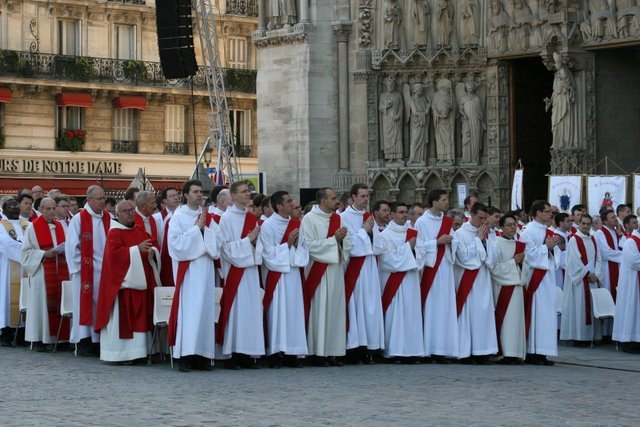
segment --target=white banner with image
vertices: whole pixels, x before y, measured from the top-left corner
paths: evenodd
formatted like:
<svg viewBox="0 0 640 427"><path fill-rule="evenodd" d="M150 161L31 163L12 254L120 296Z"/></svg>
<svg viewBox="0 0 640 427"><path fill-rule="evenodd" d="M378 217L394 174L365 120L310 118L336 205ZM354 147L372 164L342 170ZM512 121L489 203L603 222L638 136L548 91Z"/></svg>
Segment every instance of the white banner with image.
<svg viewBox="0 0 640 427"><path fill-rule="evenodd" d="M582 203L582 176L566 175L551 175L549 178L548 202L552 205L557 206L560 212L569 213L572 206Z"/></svg>
<svg viewBox="0 0 640 427"><path fill-rule="evenodd" d="M600 209L604 207L608 207L615 210L619 204L626 203L627 185L627 176L622 175L618 176L587 176L587 191L588 211L591 216L599 215Z"/></svg>

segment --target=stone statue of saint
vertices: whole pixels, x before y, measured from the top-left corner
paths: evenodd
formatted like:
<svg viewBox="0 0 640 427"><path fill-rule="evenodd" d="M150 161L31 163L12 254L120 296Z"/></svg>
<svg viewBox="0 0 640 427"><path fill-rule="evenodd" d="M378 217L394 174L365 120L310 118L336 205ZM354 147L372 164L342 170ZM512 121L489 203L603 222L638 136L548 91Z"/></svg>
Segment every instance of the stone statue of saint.
<svg viewBox="0 0 640 427"><path fill-rule="evenodd" d="M461 26L463 44L467 46L476 46L478 43L478 22L480 15L480 6L477 0L462 0L460 13L462 17Z"/></svg>
<svg viewBox="0 0 640 427"><path fill-rule="evenodd" d="M268 30L274 30L282 27L281 17L282 13L281 6L281 0L269 0L269 11L268 15L269 17Z"/></svg>
<svg viewBox="0 0 640 427"><path fill-rule="evenodd" d="M553 91L551 99L544 98L546 110L552 109L552 124L553 142L551 148L554 149L577 148L578 146L575 95L576 86L572 72L567 67L559 53L555 52L553 54L554 66L556 70L553 85Z"/></svg>
<svg viewBox="0 0 640 427"><path fill-rule="evenodd" d="M429 114L431 106L431 100L425 95L424 86L417 82L413 87L413 93L410 100L410 146L409 165L424 165L427 157L428 141L429 125L430 119Z"/></svg>
<svg viewBox="0 0 640 427"><path fill-rule="evenodd" d="M530 9L524 0L513 0L512 22L511 29L511 44L512 50L518 50L523 51L529 48L529 37L531 30L531 25L533 21L533 17Z"/></svg>
<svg viewBox="0 0 640 427"><path fill-rule="evenodd" d="M590 30L592 39L601 39L606 35L607 38L613 38L617 37L617 28L616 17L611 5L607 0L588 0L588 7L590 14L590 20L591 26Z"/></svg>
<svg viewBox="0 0 640 427"><path fill-rule="evenodd" d="M402 16L401 8L397 0L385 0L384 5L384 47L387 49L400 49L400 39Z"/></svg>
<svg viewBox="0 0 640 427"><path fill-rule="evenodd" d="M428 42L430 15L430 10L428 0L412 0L410 12L413 20L413 33L415 46L418 48L426 47Z"/></svg>
<svg viewBox="0 0 640 427"><path fill-rule="evenodd" d="M280 0L281 2L280 11L281 9L281 23L285 25L285 26L289 25L293 25L297 23L296 0Z"/></svg>
<svg viewBox="0 0 640 427"><path fill-rule="evenodd" d="M484 107L481 99L476 92L477 84L473 81L469 81L464 84L464 88L458 102L459 111L461 116L462 124L462 163L470 163L477 164L479 161L480 151L484 129L486 128L484 121Z"/></svg>
<svg viewBox="0 0 640 427"><path fill-rule="evenodd" d="M506 43L507 39L506 35L510 22L510 17L504 9L502 4L502 0L491 0L490 8L488 44L489 50L504 53L507 49Z"/></svg>
<svg viewBox="0 0 640 427"><path fill-rule="evenodd" d="M403 155L403 99L401 94L395 90L395 78L388 76L385 80L385 91L380 95L379 110L381 114L382 132L382 146L384 158L387 160L401 162Z"/></svg>
<svg viewBox="0 0 640 427"><path fill-rule="evenodd" d="M434 127L437 159L439 163L443 163L452 164L454 160L455 117L453 102L452 82L446 79L441 79L437 81L437 90L434 96L432 106L432 112L434 123Z"/></svg>
<svg viewBox="0 0 640 427"><path fill-rule="evenodd" d="M436 46L450 47L450 38L452 30L453 8L449 0L436 0Z"/></svg>

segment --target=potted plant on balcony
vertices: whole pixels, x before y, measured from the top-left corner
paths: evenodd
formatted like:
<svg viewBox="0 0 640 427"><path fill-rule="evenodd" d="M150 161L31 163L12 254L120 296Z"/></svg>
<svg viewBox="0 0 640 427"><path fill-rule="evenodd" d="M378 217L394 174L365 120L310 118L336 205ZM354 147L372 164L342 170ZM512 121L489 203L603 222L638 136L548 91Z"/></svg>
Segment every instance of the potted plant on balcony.
<svg viewBox="0 0 640 427"><path fill-rule="evenodd" d="M147 78L147 69L145 64L143 61L135 60L124 60L122 63L123 72L125 79L132 81L145 81Z"/></svg>
<svg viewBox="0 0 640 427"><path fill-rule="evenodd" d="M57 150L62 151L69 151L73 152L80 151L86 140L86 131L82 130L72 129L63 129L57 139Z"/></svg>

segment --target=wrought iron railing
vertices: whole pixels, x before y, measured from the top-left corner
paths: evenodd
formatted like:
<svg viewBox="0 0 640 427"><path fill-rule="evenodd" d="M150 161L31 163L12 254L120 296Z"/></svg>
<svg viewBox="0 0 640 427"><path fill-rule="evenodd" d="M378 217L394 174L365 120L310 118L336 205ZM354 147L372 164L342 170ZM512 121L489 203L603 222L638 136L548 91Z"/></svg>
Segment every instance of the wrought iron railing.
<svg viewBox="0 0 640 427"><path fill-rule="evenodd" d="M84 56L72 56L5 50L0 50L0 75L12 75L17 77L120 84L128 84L138 86L157 86L180 87L188 88L191 84L191 78L167 80L163 75L160 63L146 61L88 57ZM225 69L225 86L227 90L246 93L256 93L256 71L243 69ZM205 68L200 67L193 77L193 86L197 89L206 89Z"/></svg>
<svg viewBox="0 0 640 427"><path fill-rule="evenodd" d="M246 158L255 157L252 152L252 146L245 145L239 144L235 144L234 147L235 153L237 157L244 157Z"/></svg>
<svg viewBox="0 0 640 427"><path fill-rule="evenodd" d="M138 141L116 140L112 140L112 153L138 153Z"/></svg>
<svg viewBox="0 0 640 427"><path fill-rule="evenodd" d="M247 16L256 17L258 16L258 0L227 0L226 6L226 12L227 14Z"/></svg>
<svg viewBox="0 0 640 427"><path fill-rule="evenodd" d="M165 154L185 155L189 155L189 144L182 142L164 142L164 150Z"/></svg>
<svg viewBox="0 0 640 427"><path fill-rule="evenodd" d="M129 4L140 5L144 5L146 4L145 0L106 0L110 2Z"/></svg>

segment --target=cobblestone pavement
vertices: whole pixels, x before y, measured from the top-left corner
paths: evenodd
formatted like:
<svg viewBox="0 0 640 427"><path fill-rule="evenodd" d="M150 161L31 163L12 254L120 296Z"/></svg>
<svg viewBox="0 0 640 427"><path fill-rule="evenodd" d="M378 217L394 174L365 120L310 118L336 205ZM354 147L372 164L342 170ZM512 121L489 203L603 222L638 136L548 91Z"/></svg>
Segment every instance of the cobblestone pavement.
<svg viewBox="0 0 640 427"><path fill-rule="evenodd" d="M531 366L475 366L452 364L348 366L337 368L270 369L231 371L216 368L213 372L181 373L162 363L146 366L124 366L103 364L94 358L74 357L71 352L39 353L23 348L0 348L0 391L0 425L111 425L130 426L173 425L182 426L204 424L277 426L282 425L519 425L638 425L640 414L638 395L640 376L640 356L621 353L609 346L594 349L586 348L560 347L559 363L553 367Z"/></svg>

